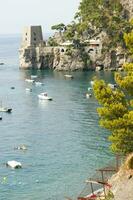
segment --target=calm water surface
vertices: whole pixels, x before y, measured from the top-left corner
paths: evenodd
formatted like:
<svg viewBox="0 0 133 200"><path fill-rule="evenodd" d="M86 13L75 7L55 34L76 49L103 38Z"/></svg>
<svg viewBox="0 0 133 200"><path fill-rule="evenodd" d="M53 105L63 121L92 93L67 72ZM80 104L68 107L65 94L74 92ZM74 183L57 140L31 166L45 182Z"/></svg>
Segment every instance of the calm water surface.
<svg viewBox="0 0 133 200"><path fill-rule="evenodd" d="M93 174L95 169L109 161L111 157L108 147L108 143L106 139L109 133L105 130L101 129L98 124L98 116L96 112L97 104L94 98L86 99L85 94L92 78L95 75L110 81L113 81L113 75L108 72L104 73L86 72L74 72L74 80L65 80L63 73L47 71L23 71L19 70L18 57L18 51L20 38L16 36L0 36L0 62L4 62L5 66L0 66L0 99L4 105L13 107L12 114L2 113L3 120L0 123L0 200L62 200L65 196L76 197L80 192L84 185L84 180ZM30 74L38 75L38 81L44 82L44 86L38 87L25 82L25 78L30 78ZM22 162L23 168L19 170L12 170L4 165L9 160L16 160ZM43 91L47 91L49 95L53 97L53 102L43 102L39 101L37 95ZM21 144L28 145L28 150L24 152L14 150L13 148ZM28 93L24 90L28 87L32 87L33 93ZM11 86L15 86L15 90L10 90Z"/></svg>

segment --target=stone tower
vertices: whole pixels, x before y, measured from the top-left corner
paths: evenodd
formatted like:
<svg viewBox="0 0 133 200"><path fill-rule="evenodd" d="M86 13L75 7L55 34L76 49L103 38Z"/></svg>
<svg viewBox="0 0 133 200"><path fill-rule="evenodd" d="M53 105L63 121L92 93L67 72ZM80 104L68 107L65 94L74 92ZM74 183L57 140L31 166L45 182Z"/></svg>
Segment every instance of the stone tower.
<svg viewBox="0 0 133 200"><path fill-rule="evenodd" d="M42 30L41 26L28 26L30 27L25 27L23 31L22 41L22 45L20 46L25 47L36 47L43 43L43 37Z"/></svg>

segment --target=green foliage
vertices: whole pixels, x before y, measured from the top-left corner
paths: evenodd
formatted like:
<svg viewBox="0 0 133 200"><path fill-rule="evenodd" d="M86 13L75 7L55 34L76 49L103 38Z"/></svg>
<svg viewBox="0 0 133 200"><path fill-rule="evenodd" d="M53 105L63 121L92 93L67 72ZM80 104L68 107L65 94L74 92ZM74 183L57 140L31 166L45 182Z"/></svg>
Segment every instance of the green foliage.
<svg viewBox="0 0 133 200"><path fill-rule="evenodd" d="M111 42L110 43L110 47L108 48L116 47L118 43L123 45L123 32L129 32L131 29L131 23L129 23L127 16L123 14L123 8L120 2L120 0L82 0L80 4L79 9L75 16L75 18L80 22L78 23L77 24L77 29L76 29L80 36L86 30L88 30L90 25L97 29L101 30L105 30L107 33Z"/></svg>
<svg viewBox="0 0 133 200"><path fill-rule="evenodd" d="M109 40L105 42L107 43L105 44L106 48L106 51L119 45L125 46L123 38L123 32L128 33L130 32L132 27L133 27L133 21L132 19L129 23L128 14L124 10L120 2L120 0L81 0L78 11L75 15L75 21L74 21L66 26L62 23L52 26L52 30L56 30L62 32L63 32L64 38L66 40L83 39L84 32L88 32L88 35L93 36L97 31L95 30L101 31L105 31L108 35Z"/></svg>
<svg viewBox="0 0 133 200"><path fill-rule="evenodd" d="M53 30L61 31L65 30L65 26L66 27L63 23L59 23L61 24L54 25L50 28Z"/></svg>
<svg viewBox="0 0 133 200"><path fill-rule="evenodd" d="M94 86L94 93L96 98L100 104L101 106L102 107L98 108L98 112L100 117L100 125L105 128L109 130L112 134L109 137L109 139L112 143L111 147L112 151L126 154L132 152L133 152L133 63L129 63L124 65L124 70L125 70L123 74L117 73L115 75L115 80L117 85L117 89L111 89L109 85L108 85L102 80L96 80ZM133 37L131 40L127 40L126 43L129 48L132 43L133 43Z"/></svg>
<svg viewBox="0 0 133 200"><path fill-rule="evenodd" d="M58 46L57 42L53 39L55 38L50 37L48 41L48 45L51 46Z"/></svg>
<svg viewBox="0 0 133 200"><path fill-rule="evenodd" d="M113 200L114 196L112 192L110 190L104 200Z"/></svg>
<svg viewBox="0 0 133 200"><path fill-rule="evenodd" d="M124 36L125 42L130 52L133 54L133 31L129 33L125 33Z"/></svg>
<svg viewBox="0 0 133 200"><path fill-rule="evenodd" d="M119 84L120 88L125 90L129 96L133 96L133 63L128 63L123 66L125 71L126 76L122 76L121 74L117 73L115 75L116 82Z"/></svg>

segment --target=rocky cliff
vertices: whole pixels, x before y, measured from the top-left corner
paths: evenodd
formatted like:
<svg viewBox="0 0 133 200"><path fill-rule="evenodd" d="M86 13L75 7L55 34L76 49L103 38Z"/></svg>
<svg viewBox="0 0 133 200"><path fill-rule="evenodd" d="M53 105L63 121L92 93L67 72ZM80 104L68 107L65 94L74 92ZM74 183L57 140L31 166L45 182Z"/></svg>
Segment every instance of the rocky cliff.
<svg viewBox="0 0 133 200"><path fill-rule="evenodd" d="M129 17L132 18L133 16L133 0L120 0L121 3L125 9L129 14Z"/></svg>
<svg viewBox="0 0 133 200"><path fill-rule="evenodd" d="M109 184L112 185L111 192L113 197L109 199L112 200L133 200L133 153L131 154L130 154L125 163L121 168L117 174L113 175L111 179L109 180Z"/></svg>
<svg viewBox="0 0 133 200"><path fill-rule="evenodd" d="M83 49L82 52L78 49L73 49L69 47L64 46L61 46L57 47L39 47L33 48L35 47L24 48L20 49L20 68L25 69L29 69L33 68L38 69L43 69L50 68L59 71L69 71L82 70L91 69L89 56Z"/></svg>

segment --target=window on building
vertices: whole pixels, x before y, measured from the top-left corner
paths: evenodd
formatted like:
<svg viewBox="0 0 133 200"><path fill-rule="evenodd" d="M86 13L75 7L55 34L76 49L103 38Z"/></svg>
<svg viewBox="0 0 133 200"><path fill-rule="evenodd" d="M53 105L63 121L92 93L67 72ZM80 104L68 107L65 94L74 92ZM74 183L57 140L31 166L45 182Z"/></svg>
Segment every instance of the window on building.
<svg viewBox="0 0 133 200"><path fill-rule="evenodd" d="M26 35L27 37L27 32Z"/></svg>
<svg viewBox="0 0 133 200"><path fill-rule="evenodd" d="M34 38L34 41L36 41L36 38Z"/></svg>
<svg viewBox="0 0 133 200"><path fill-rule="evenodd" d="M36 37L36 33L34 32L33 33Z"/></svg>
<svg viewBox="0 0 133 200"><path fill-rule="evenodd" d="M24 39L27 41L27 38Z"/></svg>

